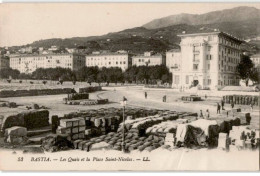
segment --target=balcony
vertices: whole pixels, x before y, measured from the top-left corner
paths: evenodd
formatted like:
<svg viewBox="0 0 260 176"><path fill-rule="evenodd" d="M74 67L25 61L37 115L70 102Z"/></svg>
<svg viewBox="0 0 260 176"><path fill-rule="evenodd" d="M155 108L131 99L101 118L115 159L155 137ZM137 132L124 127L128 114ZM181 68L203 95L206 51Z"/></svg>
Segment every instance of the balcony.
<svg viewBox="0 0 260 176"><path fill-rule="evenodd" d="M193 63L199 63L201 61L197 59L193 59Z"/></svg>
<svg viewBox="0 0 260 176"><path fill-rule="evenodd" d="M193 53L196 54L200 54L200 51L198 50L193 50Z"/></svg>

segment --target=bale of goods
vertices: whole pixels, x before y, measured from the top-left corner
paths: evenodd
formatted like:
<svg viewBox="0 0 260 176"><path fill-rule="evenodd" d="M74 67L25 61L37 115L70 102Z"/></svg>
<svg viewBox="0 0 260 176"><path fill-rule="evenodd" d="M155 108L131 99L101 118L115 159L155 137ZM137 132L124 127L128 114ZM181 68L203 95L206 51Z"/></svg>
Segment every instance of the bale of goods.
<svg viewBox="0 0 260 176"><path fill-rule="evenodd" d="M73 125L72 121L69 119L61 119L60 122L60 126L62 127L69 128L67 127L72 127Z"/></svg>
<svg viewBox="0 0 260 176"><path fill-rule="evenodd" d="M9 128L5 129L5 142L11 143L14 144L20 144L25 141L27 140L27 129L23 127L16 126Z"/></svg>
<svg viewBox="0 0 260 176"><path fill-rule="evenodd" d="M89 141L81 141L80 143L79 141L78 148L78 149L83 150L84 150L84 148L85 144Z"/></svg>
<svg viewBox="0 0 260 176"><path fill-rule="evenodd" d="M46 151L49 152L54 152L62 150L66 150L72 148L74 148L74 146L72 142L68 140L68 135L58 135L55 134L47 136L43 139L41 147Z"/></svg>
<svg viewBox="0 0 260 176"><path fill-rule="evenodd" d="M77 149L78 149L78 147L79 143L83 141L84 140L75 140L73 143L74 148Z"/></svg>

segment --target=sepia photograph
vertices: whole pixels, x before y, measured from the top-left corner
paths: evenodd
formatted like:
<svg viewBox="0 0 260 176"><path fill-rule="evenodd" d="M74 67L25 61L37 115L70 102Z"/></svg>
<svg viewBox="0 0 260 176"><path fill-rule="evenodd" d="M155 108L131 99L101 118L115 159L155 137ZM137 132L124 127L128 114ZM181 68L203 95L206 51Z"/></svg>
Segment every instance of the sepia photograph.
<svg viewBox="0 0 260 176"><path fill-rule="evenodd" d="M260 3L227 3L207 2L187 3L183 2L145 3L64 3L0 3L0 171L183 171L218 171L255 172L260 170L260 95Z"/></svg>

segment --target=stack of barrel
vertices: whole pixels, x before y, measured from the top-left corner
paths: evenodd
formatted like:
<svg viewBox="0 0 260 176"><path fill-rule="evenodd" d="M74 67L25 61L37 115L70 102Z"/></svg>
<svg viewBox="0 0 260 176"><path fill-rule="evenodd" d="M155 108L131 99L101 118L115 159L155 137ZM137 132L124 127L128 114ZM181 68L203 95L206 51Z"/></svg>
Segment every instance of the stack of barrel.
<svg viewBox="0 0 260 176"><path fill-rule="evenodd" d="M245 105L249 105L254 104L252 105L258 106L259 104L259 98L258 96L242 95L225 95L227 96L223 96L223 101L228 104L231 104L233 102L235 104Z"/></svg>

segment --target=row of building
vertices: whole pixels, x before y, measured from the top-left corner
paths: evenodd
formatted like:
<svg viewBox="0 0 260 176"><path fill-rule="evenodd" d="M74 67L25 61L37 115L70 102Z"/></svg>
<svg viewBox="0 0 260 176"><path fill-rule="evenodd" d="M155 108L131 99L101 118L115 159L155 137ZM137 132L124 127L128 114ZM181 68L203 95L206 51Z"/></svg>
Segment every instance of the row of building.
<svg viewBox="0 0 260 176"><path fill-rule="evenodd" d="M184 32L179 37L181 38L180 49L174 49L166 52L166 57L161 54L150 52L146 52L142 55L133 56L127 53L122 51L114 53L107 52L103 53L99 52L95 52L90 55L85 55L76 53L58 54L19 55L10 57L10 67L18 70L22 73L31 73L38 68L52 68L59 67L68 68L73 70L77 70L84 66L98 66L99 68L106 67L119 67L124 71L129 67L134 65L139 66L145 66L166 65L173 74L172 86L175 88L190 88L198 85L205 89L216 89L220 87L231 85L239 85L239 78L236 72L236 67L240 60L242 53L240 45L243 41L226 33L216 30L209 32L193 33L189 34ZM254 55L251 58L255 65L260 65L260 55ZM2 66L2 58L1 60L1 68Z"/></svg>

